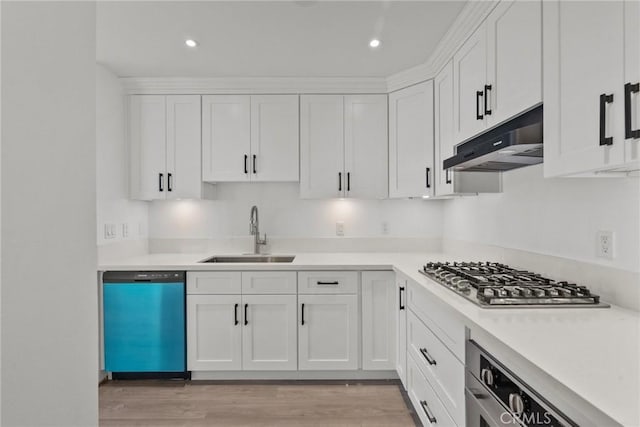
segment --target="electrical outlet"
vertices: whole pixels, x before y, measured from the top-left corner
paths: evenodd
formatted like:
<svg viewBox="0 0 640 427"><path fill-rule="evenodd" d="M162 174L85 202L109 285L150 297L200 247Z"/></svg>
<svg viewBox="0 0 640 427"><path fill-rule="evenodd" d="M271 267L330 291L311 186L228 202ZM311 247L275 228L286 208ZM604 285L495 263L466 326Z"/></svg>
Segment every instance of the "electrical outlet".
<svg viewBox="0 0 640 427"><path fill-rule="evenodd" d="M104 226L104 238L107 239L112 239L116 238L116 225L112 223L105 223Z"/></svg>
<svg viewBox="0 0 640 427"><path fill-rule="evenodd" d="M382 224L382 234L384 235L388 235L389 233L389 223L387 221L383 221Z"/></svg>
<svg viewBox="0 0 640 427"><path fill-rule="evenodd" d="M610 259L614 259L614 233L611 231L597 231L597 245L596 249L598 257Z"/></svg>
<svg viewBox="0 0 640 427"><path fill-rule="evenodd" d="M127 223L123 223L121 224L122 236L123 238L127 238L129 235L129 224Z"/></svg>
<svg viewBox="0 0 640 427"><path fill-rule="evenodd" d="M344 222L336 222L336 236L344 236Z"/></svg>

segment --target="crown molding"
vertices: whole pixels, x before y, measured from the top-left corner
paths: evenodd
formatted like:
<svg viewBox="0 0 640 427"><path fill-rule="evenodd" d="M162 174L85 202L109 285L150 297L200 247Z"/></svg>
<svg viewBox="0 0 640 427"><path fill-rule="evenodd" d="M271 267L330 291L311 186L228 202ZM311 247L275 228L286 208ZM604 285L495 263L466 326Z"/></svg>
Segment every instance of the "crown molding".
<svg viewBox="0 0 640 427"><path fill-rule="evenodd" d="M276 93L280 94L315 93L387 93L386 79L373 77L362 78L342 77L311 78L289 77L226 78L136 78L119 78L126 94L257 94Z"/></svg>
<svg viewBox="0 0 640 427"><path fill-rule="evenodd" d="M388 91L392 92L433 78L451 58L454 54L482 23L499 2L499 0L484 0L480 1L468 1L450 28L445 34L428 60L424 63L402 71L392 75L387 78L387 83Z"/></svg>

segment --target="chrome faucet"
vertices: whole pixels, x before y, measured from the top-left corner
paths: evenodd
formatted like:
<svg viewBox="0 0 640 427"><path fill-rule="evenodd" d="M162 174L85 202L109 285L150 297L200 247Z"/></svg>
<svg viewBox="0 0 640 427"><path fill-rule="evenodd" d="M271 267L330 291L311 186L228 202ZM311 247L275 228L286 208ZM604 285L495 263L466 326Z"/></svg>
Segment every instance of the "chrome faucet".
<svg viewBox="0 0 640 427"><path fill-rule="evenodd" d="M255 240L254 241L254 254L260 254L260 245L267 245L267 237L265 232L264 238L260 239L259 225L258 210L257 206L253 205L251 209L250 216L250 234L254 236Z"/></svg>

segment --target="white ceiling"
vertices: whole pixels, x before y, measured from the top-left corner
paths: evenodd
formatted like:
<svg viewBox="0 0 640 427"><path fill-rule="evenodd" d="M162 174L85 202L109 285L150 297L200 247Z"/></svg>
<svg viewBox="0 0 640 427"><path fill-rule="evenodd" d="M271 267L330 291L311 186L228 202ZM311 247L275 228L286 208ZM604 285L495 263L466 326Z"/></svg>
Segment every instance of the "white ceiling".
<svg viewBox="0 0 640 427"><path fill-rule="evenodd" d="M106 1L97 3L97 59L122 77L385 77L426 61L463 6L465 1L222 1L197 2L176 1ZM197 49L187 49L183 41L191 37L201 43ZM377 50L369 49L368 42L375 36L383 42Z"/></svg>

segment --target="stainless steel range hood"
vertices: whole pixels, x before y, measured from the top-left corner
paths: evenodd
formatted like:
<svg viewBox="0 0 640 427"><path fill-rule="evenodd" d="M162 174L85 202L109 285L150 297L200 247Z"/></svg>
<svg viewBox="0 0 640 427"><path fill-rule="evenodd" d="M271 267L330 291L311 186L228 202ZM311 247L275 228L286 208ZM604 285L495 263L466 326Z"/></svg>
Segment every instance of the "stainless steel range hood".
<svg viewBox="0 0 640 427"><path fill-rule="evenodd" d="M484 172L491 172L506 171L543 162L543 106L539 106L522 114L456 147L456 155L443 161L443 168L455 171Z"/></svg>

